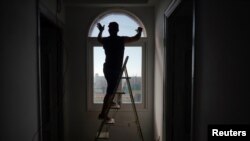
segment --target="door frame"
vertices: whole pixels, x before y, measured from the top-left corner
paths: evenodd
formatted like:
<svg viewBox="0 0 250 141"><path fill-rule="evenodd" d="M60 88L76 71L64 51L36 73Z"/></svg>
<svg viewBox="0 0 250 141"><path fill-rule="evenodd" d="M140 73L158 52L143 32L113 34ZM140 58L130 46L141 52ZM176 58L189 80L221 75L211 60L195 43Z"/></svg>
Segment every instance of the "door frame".
<svg viewBox="0 0 250 141"><path fill-rule="evenodd" d="M172 81L173 78L169 75L169 68L174 66L170 59L173 59L173 57L167 55L170 53L167 51L168 45L168 21L170 17L176 9L184 0L172 0L167 9L165 10L164 15L164 65L163 70L164 68L163 81L163 94L164 92L163 99L163 141L166 141L171 139L171 137L167 136L167 133L172 134L172 126L169 126L170 121L171 123L171 118L173 114L173 103L171 102L172 96L170 92L171 92L171 85L173 85L166 82ZM192 55L191 66L191 95L191 101L190 108L191 106L190 129L190 141L193 141L194 137L194 107L195 83L195 32L195 0L190 0L192 3L192 52L191 57Z"/></svg>
<svg viewBox="0 0 250 141"><path fill-rule="evenodd" d="M37 68L38 76L37 74L38 82L38 124L39 126L32 140L33 140L37 137L38 141L43 141L43 129L45 124L43 120L43 111L42 106L43 108L42 93L42 66L41 61L42 63L41 52L41 19L42 15L45 18L55 26L56 30L58 30L60 35L60 45L61 47L58 58L61 62L60 61L60 66L61 70L58 75L58 88L61 93L61 107L60 112L63 112L63 95L64 97L63 87L64 83L63 78L63 30L64 25L59 19L57 14L55 14L51 13L49 9L44 6L40 0L36 0L36 14L37 20L36 18L37 24ZM61 135L62 136L57 139L62 140L63 138L63 132L64 128L63 127L63 113L60 115L62 116L60 122L59 120L60 127L59 131Z"/></svg>

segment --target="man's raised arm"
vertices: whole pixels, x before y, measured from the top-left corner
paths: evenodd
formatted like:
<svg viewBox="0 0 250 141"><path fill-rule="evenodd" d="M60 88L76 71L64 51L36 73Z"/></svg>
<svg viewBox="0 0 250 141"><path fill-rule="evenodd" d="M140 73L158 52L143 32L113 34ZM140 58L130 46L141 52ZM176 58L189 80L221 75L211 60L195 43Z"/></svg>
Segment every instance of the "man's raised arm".
<svg viewBox="0 0 250 141"><path fill-rule="evenodd" d="M139 40L141 38L142 28L140 27L138 27L137 31L136 29L137 33L135 36L129 37L125 37L125 40L124 38L125 42L126 43L133 42Z"/></svg>
<svg viewBox="0 0 250 141"><path fill-rule="evenodd" d="M103 26L99 23L98 22L97 26L99 30L98 38L97 38L100 43L103 43L102 37L102 33L104 29L104 24Z"/></svg>

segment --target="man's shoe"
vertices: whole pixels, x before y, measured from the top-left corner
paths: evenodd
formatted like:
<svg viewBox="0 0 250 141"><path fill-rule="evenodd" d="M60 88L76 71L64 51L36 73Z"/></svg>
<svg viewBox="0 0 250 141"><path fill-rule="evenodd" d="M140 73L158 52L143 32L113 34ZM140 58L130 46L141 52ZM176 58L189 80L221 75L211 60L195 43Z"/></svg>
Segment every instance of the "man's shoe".
<svg viewBox="0 0 250 141"><path fill-rule="evenodd" d="M115 123L115 119L113 118L111 118L107 116L105 117L104 115L100 114L99 113L98 119L101 120L105 120L107 124L114 124Z"/></svg>
<svg viewBox="0 0 250 141"><path fill-rule="evenodd" d="M109 108L114 109L120 109L121 108L120 105L115 102L112 102L111 107Z"/></svg>
<svg viewBox="0 0 250 141"><path fill-rule="evenodd" d="M121 108L120 105L114 102L114 104L113 102L110 108L113 109L120 109Z"/></svg>

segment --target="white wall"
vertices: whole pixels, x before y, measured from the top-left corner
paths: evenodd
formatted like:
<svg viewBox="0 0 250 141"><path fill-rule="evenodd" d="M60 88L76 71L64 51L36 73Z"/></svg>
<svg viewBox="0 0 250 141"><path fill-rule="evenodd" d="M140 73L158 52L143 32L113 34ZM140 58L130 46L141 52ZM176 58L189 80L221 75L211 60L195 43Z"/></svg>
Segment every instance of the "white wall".
<svg viewBox="0 0 250 141"><path fill-rule="evenodd" d="M87 35L91 24L98 15L105 11L112 9L112 7L91 7L71 6L67 6L66 9L66 48L67 52L66 69L67 74L66 83L65 112L65 141L72 141L93 140L95 136L100 123L97 119L99 112L95 111L87 111L87 90L86 86L87 78L87 72L88 64L86 60L87 58ZM154 33L154 11L153 7L116 7L127 10L133 13L141 19L145 26L147 30L148 38L148 47L153 49ZM149 91L148 96L148 109L139 112L139 116L141 117L141 121L144 135L146 141L153 141L153 87L152 85L148 87ZM129 140L134 140L138 138L135 126L129 127L125 125L121 126L117 126L111 127L111 131L110 133L114 140L120 140L118 141ZM133 115L132 112L119 112L117 122L127 121L133 119ZM148 64L153 64L154 56L153 52L154 51L150 50L148 58ZM153 67L150 68L148 74L150 74L147 81L153 82Z"/></svg>
<svg viewBox="0 0 250 141"><path fill-rule="evenodd" d="M0 113L1 111L0 120L0 141L31 141L38 130L38 101L37 78L37 45L36 38L37 32L36 27L36 6L34 0L9 0L0 2L0 33L1 37L0 46L0 78L1 82L0 87Z"/></svg>
<svg viewBox="0 0 250 141"><path fill-rule="evenodd" d="M155 9L156 9L156 16L155 23L156 21L155 28L155 56L154 77L155 75L154 82L154 117L155 139L158 139L160 136L160 141L164 140L163 139L163 123L164 125L163 118L163 101L164 97L163 88L163 84L164 64L164 29L164 13L168 6L171 0L167 0L163 1L161 0L157 5Z"/></svg>

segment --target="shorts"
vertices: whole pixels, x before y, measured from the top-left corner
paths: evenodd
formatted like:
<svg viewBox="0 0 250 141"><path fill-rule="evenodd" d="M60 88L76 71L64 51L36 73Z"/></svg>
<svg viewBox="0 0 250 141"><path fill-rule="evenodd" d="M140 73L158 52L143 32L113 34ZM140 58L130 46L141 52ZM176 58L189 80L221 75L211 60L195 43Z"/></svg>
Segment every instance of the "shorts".
<svg viewBox="0 0 250 141"><path fill-rule="evenodd" d="M104 75L106 79L107 83L107 89L106 94L109 95L115 94L116 89L115 91L116 87L117 88L120 81L119 74L120 76L121 69L115 69L105 66L105 65L104 63L104 67L103 69Z"/></svg>

